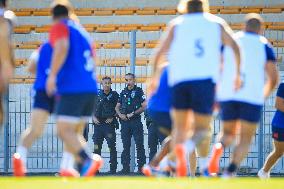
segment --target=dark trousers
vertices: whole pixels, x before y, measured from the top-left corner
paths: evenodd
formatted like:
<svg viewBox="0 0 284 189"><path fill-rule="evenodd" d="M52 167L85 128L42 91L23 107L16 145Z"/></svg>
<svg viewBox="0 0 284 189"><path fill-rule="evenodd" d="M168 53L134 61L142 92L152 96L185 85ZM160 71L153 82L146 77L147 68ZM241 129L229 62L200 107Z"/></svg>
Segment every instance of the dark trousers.
<svg viewBox="0 0 284 189"><path fill-rule="evenodd" d="M161 145L163 141L166 137L166 135L163 135L159 130L159 124L158 126L155 122L151 122L149 125L148 130L148 146L150 150L149 157L149 161L151 161L157 152L158 146L160 142Z"/></svg>
<svg viewBox="0 0 284 189"><path fill-rule="evenodd" d="M109 124L103 123L99 125L95 125L94 123L94 132L93 136L94 146L94 153L101 155L102 144L103 144L104 139L106 139L109 149L110 153L110 162L109 160L110 166L110 171L112 172L116 172L117 166L117 159L116 142L116 138L115 127L113 124Z"/></svg>
<svg viewBox="0 0 284 189"><path fill-rule="evenodd" d="M121 161L124 170L129 171L130 169L130 155L131 139L132 135L134 138L137 154L137 159L138 169L140 170L146 162L145 152L144 145L144 140L143 125L141 121L141 118L136 118L126 121L120 121L121 123L121 136L123 145L123 149L121 157Z"/></svg>

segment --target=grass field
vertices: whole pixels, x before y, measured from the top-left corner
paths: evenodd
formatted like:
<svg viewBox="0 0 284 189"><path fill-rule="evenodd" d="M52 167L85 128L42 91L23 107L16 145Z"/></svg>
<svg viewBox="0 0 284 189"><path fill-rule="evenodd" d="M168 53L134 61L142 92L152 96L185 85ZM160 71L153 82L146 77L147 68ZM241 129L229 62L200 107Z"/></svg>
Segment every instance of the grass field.
<svg viewBox="0 0 284 189"><path fill-rule="evenodd" d="M68 189L83 189L87 188L98 189L174 189L178 188L199 189L284 189L284 178L276 178L268 180L260 180L256 178L250 178L220 179L213 179L197 178L193 179L185 178L181 179L167 178L156 178L134 177L108 177L86 178L81 178L77 179L73 178L40 177L14 178L12 177L0 177L0 189Z"/></svg>

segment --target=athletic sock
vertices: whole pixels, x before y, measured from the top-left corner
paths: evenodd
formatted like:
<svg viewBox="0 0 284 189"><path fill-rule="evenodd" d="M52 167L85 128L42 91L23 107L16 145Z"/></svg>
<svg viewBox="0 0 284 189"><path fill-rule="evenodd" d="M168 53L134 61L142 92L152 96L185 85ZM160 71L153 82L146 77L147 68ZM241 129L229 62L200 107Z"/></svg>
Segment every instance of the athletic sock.
<svg viewBox="0 0 284 189"><path fill-rule="evenodd" d="M60 169L66 170L67 169L73 169L74 163L74 159L73 154L69 153L71 152L64 151L62 157L61 163L60 165Z"/></svg>
<svg viewBox="0 0 284 189"><path fill-rule="evenodd" d="M18 146L17 151L17 152L20 156L20 157L26 167L27 159L27 148L23 146Z"/></svg>

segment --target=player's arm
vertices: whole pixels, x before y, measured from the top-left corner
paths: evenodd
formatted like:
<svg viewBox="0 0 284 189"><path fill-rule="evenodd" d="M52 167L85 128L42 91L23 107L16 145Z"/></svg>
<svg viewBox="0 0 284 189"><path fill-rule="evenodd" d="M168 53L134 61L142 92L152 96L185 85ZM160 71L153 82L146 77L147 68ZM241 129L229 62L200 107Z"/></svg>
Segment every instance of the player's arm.
<svg viewBox="0 0 284 189"><path fill-rule="evenodd" d="M284 83L282 83L281 85L280 83L279 89L278 87L277 94L275 104L275 108L280 111L283 112L284 112Z"/></svg>
<svg viewBox="0 0 284 189"><path fill-rule="evenodd" d="M29 59L29 61L27 67L27 71L32 74L35 74L36 73L38 58L39 60L39 50L35 50L31 55Z"/></svg>
<svg viewBox="0 0 284 189"><path fill-rule="evenodd" d="M166 55L169 50L171 44L173 39L174 33L174 24L172 23L170 23L165 32L162 36L157 47L156 47L153 59L153 72L155 73L158 66L162 61L161 61L164 55Z"/></svg>
<svg viewBox="0 0 284 189"><path fill-rule="evenodd" d="M221 25L221 36L223 45L231 47L233 51L235 56L236 70L237 74L235 80L235 90L237 90L241 87L240 70L240 62L241 60L240 49L237 43L232 36L233 32L226 22L222 22Z"/></svg>
<svg viewBox="0 0 284 189"><path fill-rule="evenodd" d="M13 60L11 56L12 55L12 51L11 46L9 39L9 25L7 21L5 19L1 18L0 21L0 26L1 30L0 35L0 59L2 76L6 83L13 75L13 69L14 65L12 61Z"/></svg>
<svg viewBox="0 0 284 189"><path fill-rule="evenodd" d="M268 45L265 45L266 56L267 58L267 62L265 66L266 76L266 82L264 88L264 97L267 98L271 93L276 86L278 82L279 78L279 75L278 70L276 66L276 58L274 53L273 50L272 46L270 44L266 44Z"/></svg>
<svg viewBox="0 0 284 189"><path fill-rule="evenodd" d="M51 30L50 36L51 44L53 47L53 53L52 60L51 64L50 75L55 76L57 75L61 68L64 63L68 53L69 47L69 32L68 27L61 23L54 25L53 28Z"/></svg>
<svg viewBox="0 0 284 189"><path fill-rule="evenodd" d="M47 93L49 96L53 95L56 89L56 79L57 75L64 63L68 53L69 47L69 31L67 27L62 23L58 23L53 26L51 30L49 38L50 38L50 42L53 48L53 54L51 63L50 72L47 80L46 87Z"/></svg>

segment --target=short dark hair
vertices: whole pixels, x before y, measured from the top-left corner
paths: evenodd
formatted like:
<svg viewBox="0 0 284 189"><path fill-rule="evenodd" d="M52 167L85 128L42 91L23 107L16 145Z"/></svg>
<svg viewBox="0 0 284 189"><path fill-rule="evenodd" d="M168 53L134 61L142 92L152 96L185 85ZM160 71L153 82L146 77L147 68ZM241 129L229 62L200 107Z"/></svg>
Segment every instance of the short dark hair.
<svg viewBox="0 0 284 189"><path fill-rule="evenodd" d="M111 77L107 76L105 76L102 78L102 82L104 80L110 80L111 82Z"/></svg>
<svg viewBox="0 0 284 189"><path fill-rule="evenodd" d="M262 23L263 25L263 20L261 16L259 14L253 13L249 13L251 14L247 14L245 18L246 30L247 31L255 32L259 32L261 29Z"/></svg>
<svg viewBox="0 0 284 189"><path fill-rule="evenodd" d="M133 79L135 79L135 74L131 73L128 73L124 76L132 76Z"/></svg>
<svg viewBox="0 0 284 189"><path fill-rule="evenodd" d="M69 13L69 10L66 6L58 4L58 6L57 4L54 8L53 6L52 13L53 18L68 17Z"/></svg>
<svg viewBox="0 0 284 189"><path fill-rule="evenodd" d="M8 0L0 0L0 5L6 7L7 1Z"/></svg>

